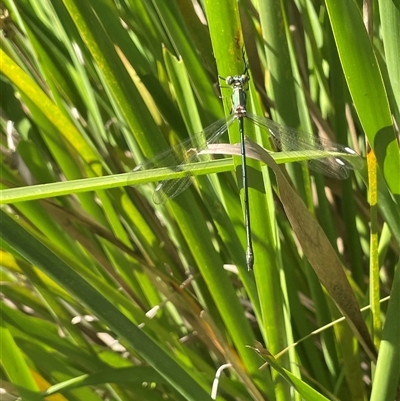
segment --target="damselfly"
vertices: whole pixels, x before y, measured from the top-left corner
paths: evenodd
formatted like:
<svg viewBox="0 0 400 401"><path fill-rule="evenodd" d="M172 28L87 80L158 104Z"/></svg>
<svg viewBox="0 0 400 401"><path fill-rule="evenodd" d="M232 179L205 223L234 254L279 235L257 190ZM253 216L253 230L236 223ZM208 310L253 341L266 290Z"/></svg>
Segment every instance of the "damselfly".
<svg viewBox="0 0 400 401"><path fill-rule="evenodd" d="M349 170L362 168L364 163L361 157L353 150L346 146L338 144L311 134L306 134L295 129L283 126L267 118L254 115L246 111L246 94L249 76L245 74L227 77L226 82L232 89L232 113L227 119L223 118L213 123L204 130L190 139L167 150L138 168L170 167L175 171L181 171L182 167L201 160L199 153L218 140L236 120L238 120L241 146L241 159L244 212L244 220L247 240L246 261L249 270L253 268L254 260L251 234L247 176L244 120L247 119L256 125L266 130L272 144L277 151L295 151L298 156L303 157L313 152L319 154L318 158L306 161L309 168L315 171L337 179L346 179L349 175ZM161 182L157 185L153 197L154 202L158 204L162 203L169 199L177 196L191 184L190 168L184 168L187 173L185 177L174 180L168 179Z"/></svg>

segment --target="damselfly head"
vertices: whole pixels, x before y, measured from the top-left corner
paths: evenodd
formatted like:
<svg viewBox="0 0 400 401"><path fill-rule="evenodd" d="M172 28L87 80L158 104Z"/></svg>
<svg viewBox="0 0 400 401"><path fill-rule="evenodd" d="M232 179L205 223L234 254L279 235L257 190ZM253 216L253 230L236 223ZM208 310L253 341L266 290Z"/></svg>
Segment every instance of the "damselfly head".
<svg viewBox="0 0 400 401"><path fill-rule="evenodd" d="M247 84L249 80L249 79L248 75L242 74L243 75L228 76L226 79L226 83L231 86L237 87L241 87Z"/></svg>

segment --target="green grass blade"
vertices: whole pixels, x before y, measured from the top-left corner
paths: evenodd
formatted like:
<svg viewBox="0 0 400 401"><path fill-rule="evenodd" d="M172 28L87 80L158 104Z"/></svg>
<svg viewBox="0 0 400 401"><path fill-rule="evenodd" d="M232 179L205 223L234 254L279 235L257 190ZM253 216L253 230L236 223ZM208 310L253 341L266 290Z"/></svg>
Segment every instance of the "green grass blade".
<svg viewBox="0 0 400 401"><path fill-rule="evenodd" d="M355 2L342 1L326 1L327 7L334 35L342 65L353 101L362 125L371 146L375 151L379 165L382 170L388 185L394 194L400 195L400 183L394 171L400 171L400 152L397 140L393 129L387 94L383 82L379 67L362 20L361 14Z"/></svg>

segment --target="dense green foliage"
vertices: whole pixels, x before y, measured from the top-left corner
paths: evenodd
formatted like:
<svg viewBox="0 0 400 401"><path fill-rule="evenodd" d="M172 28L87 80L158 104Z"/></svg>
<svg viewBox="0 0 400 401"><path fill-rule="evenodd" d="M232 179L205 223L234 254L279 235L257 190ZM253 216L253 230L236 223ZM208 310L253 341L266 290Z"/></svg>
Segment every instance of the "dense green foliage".
<svg viewBox="0 0 400 401"><path fill-rule="evenodd" d="M208 0L193 2L178 0L4 0L2 4L0 64L2 146L1 171L1 380L9 399L36 400L344 400L394 400L399 387L400 365L400 284L399 253L400 231L400 156L394 121L400 122L400 1L377 0L363 9L353 0L252 0ZM254 127L245 127L255 153L248 159L250 207L255 259L254 271L246 271L240 158L214 159L194 170L194 185L166 204L157 205L151 200L155 182L172 176L170 169L130 172L139 164L230 113L230 91L219 78L244 72L243 52L251 74L247 104L254 114L270 117L281 124L321 135L354 148L367 160L364 167L342 182L310 173L298 163L287 164L287 175L274 163L298 161L298 154L271 153L275 162L252 143L270 148L266 134ZM228 130L230 143L240 140L236 128ZM228 145L225 153L235 153Z"/></svg>

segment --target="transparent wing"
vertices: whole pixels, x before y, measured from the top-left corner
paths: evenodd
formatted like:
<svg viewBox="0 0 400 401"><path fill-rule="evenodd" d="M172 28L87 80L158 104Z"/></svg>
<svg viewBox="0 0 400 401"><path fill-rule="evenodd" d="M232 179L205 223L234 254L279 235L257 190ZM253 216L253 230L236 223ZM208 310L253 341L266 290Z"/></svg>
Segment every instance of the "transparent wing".
<svg viewBox="0 0 400 401"><path fill-rule="evenodd" d="M198 156L198 153L206 148L208 144L215 143L225 133L236 117L232 115L227 119L223 118L215 122L199 133L195 134L190 138L160 153L150 160L136 167L134 171L151 169L165 167L170 167L172 172L174 172L182 170L182 166L200 161L201 156ZM172 198L176 197L192 183L192 177L190 173L190 169L185 168L187 176L177 179L167 179L160 182L155 189L153 196L154 203L161 204Z"/></svg>
<svg viewBox="0 0 400 401"><path fill-rule="evenodd" d="M279 151L294 151L298 152L299 156L307 156L307 152L321 152L321 158L314 159L306 161L308 167L312 170L337 179L346 179L349 175L349 170L360 169L364 166L364 161L355 151L348 147L317 136L312 134L301 132L295 129L283 126L269 119L251 114L247 112L246 117L255 124L266 130L274 147Z"/></svg>

